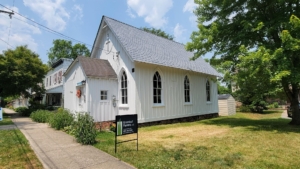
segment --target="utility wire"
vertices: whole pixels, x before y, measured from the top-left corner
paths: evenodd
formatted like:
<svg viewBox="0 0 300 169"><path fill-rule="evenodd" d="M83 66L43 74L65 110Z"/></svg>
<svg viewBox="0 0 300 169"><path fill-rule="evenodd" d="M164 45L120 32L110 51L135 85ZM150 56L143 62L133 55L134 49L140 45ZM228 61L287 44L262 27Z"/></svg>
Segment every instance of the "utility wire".
<svg viewBox="0 0 300 169"><path fill-rule="evenodd" d="M8 44L10 39L10 32L11 32L11 23L12 23L12 20L10 20L9 33L8 33ZM13 7L14 7L14 0L13 0ZM10 15L10 16L12 16ZM13 11L12 12L13 12ZM10 18L11 18L11 17ZM7 48L8 48L8 47Z"/></svg>
<svg viewBox="0 0 300 169"><path fill-rule="evenodd" d="M12 11L22 17L36 24L37 25L31 24L30 24L27 22L20 20L22 19L16 19L19 20L28 24L39 28L38 26L42 27L45 30L51 33L55 34L64 38L67 39L78 42L82 44L96 48L96 49L106 51L110 53L116 53L118 52L114 52L107 50L106 50L103 48L97 47L93 45L88 44L81 41L77 40L73 38L63 34L45 26L21 14L12 10L13 9L8 8L5 6L1 4L0 5L1 6L7 9ZM15 16L14 18L16 18Z"/></svg>
<svg viewBox="0 0 300 169"><path fill-rule="evenodd" d="M0 38L0 40L7 44L9 46L13 48L13 46L11 46L8 42L3 40L3 39Z"/></svg>

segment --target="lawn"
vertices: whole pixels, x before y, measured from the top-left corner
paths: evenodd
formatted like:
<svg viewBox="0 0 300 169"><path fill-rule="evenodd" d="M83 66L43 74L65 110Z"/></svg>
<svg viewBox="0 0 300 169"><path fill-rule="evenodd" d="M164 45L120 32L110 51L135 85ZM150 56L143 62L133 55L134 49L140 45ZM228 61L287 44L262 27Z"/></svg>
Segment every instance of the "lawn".
<svg viewBox="0 0 300 169"><path fill-rule="evenodd" d="M97 137L98 143L94 146L134 166L138 168L300 168L300 162L299 158L300 150L300 127L287 125L290 120L280 118L282 111L267 111L263 114L243 113L237 113L237 115L228 117L222 117L194 122L180 123L139 128L139 151L136 151L136 142L123 143L118 145L118 151L115 155L114 148L114 133L100 133ZM121 137L117 139L130 139L125 137ZM134 135L128 136L133 138L137 136Z"/></svg>
<svg viewBox="0 0 300 169"><path fill-rule="evenodd" d="M25 137L24 136L19 130L0 130L0 168L24 168L29 169L33 168L37 169L39 168L43 168L41 164L34 153Z"/></svg>
<svg viewBox="0 0 300 169"><path fill-rule="evenodd" d="M0 125L5 125L14 124L11 119L9 115L5 113L3 113L3 119L4 120L0 121Z"/></svg>

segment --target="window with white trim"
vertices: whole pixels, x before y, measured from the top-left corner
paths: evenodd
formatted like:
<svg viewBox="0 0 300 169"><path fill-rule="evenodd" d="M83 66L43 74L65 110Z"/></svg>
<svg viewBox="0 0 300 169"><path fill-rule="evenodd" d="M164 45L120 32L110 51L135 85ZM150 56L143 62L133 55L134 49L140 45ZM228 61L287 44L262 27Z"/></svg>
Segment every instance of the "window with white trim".
<svg viewBox="0 0 300 169"><path fill-rule="evenodd" d="M188 76L185 76L184 83L184 94L185 102L188 103L190 102L190 85Z"/></svg>
<svg viewBox="0 0 300 169"><path fill-rule="evenodd" d="M46 87L48 87L48 78L46 78Z"/></svg>
<svg viewBox="0 0 300 169"><path fill-rule="evenodd" d="M161 104L162 102L162 83L160 74L156 71L153 77L153 103L156 104Z"/></svg>
<svg viewBox="0 0 300 169"><path fill-rule="evenodd" d="M207 80L206 85L206 99L208 102L211 101L210 94L210 84L209 80Z"/></svg>
<svg viewBox="0 0 300 169"><path fill-rule="evenodd" d="M127 85L128 87L127 82L127 76L125 72L126 71L123 71L121 79L121 103L124 104L128 104Z"/></svg>
<svg viewBox="0 0 300 169"><path fill-rule="evenodd" d="M107 100L108 96L107 98L108 91L102 90L100 92L100 100Z"/></svg>

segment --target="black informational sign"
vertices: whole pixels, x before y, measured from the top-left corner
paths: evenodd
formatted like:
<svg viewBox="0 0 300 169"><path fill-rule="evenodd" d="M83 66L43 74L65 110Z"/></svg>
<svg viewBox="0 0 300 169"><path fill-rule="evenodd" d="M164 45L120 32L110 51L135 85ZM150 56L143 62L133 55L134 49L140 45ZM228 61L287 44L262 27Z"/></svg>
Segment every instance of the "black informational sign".
<svg viewBox="0 0 300 169"><path fill-rule="evenodd" d="M125 142L132 141L136 140L137 142L137 151L138 149L138 127L137 118L137 114L132 114L134 115L117 115L116 118L116 122L115 120L116 125L115 138L115 154L117 151L117 144ZM120 136L129 134L133 134L135 133L137 134L137 138L135 139L118 142L117 137L118 136Z"/></svg>
<svg viewBox="0 0 300 169"><path fill-rule="evenodd" d="M133 114L135 115L117 115L116 118L116 130L117 136L119 136L129 134L137 133L137 126L138 128L137 119L137 114Z"/></svg>

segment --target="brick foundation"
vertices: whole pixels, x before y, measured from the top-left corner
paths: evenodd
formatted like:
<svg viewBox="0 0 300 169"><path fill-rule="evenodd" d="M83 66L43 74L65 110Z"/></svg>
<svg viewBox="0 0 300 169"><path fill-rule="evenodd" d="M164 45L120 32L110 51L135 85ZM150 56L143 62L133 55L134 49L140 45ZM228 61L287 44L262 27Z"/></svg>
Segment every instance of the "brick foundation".
<svg viewBox="0 0 300 169"><path fill-rule="evenodd" d="M115 122L113 121L107 121L103 122L96 122L95 124L95 128L100 131L109 131L111 126L115 126Z"/></svg>
<svg viewBox="0 0 300 169"><path fill-rule="evenodd" d="M172 119L158 121L142 123L139 123L138 126L139 127L151 126L156 125L168 124L184 122L189 122L198 121L200 120L214 118L219 116L219 114L218 113L214 113L212 114L200 115L187 117Z"/></svg>

